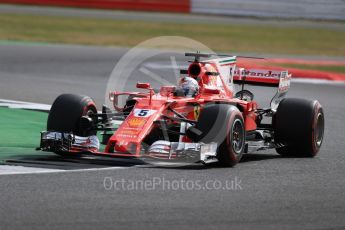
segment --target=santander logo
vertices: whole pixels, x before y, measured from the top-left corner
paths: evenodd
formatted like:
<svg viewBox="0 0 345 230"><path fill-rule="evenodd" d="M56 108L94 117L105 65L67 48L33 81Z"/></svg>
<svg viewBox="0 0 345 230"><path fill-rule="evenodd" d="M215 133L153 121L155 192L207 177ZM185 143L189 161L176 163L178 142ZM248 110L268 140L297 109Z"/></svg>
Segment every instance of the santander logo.
<svg viewBox="0 0 345 230"><path fill-rule="evenodd" d="M275 78L279 79L281 76L281 71L264 70L248 69L240 69L236 68L235 71L235 76L248 77L260 77L271 78Z"/></svg>

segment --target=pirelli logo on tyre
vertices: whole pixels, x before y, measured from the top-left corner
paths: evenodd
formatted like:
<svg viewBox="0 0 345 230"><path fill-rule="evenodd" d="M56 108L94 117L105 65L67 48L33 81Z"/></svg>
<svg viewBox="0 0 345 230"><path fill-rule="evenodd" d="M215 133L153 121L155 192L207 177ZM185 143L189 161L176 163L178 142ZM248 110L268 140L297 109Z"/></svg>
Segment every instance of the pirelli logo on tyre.
<svg viewBox="0 0 345 230"><path fill-rule="evenodd" d="M134 117L132 118L130 118L127 122L130 127L140 128L140 127L144 126L145 122L146 124L146 119Z"/></svg>

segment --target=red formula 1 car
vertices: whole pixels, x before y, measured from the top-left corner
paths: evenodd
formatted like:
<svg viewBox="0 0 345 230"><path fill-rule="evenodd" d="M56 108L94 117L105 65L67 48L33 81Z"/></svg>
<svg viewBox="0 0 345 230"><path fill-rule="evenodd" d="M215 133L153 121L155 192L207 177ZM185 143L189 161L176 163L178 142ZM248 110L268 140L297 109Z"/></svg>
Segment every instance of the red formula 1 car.
<svg viewBox="0 0 345 230"><path fill-rule="evenodd" d="M293 98L283 98L290 86L291 75L286 72L250 69L236 68L236 56L215 57L215 54L187 53L186 55L194 58L187 70L181 70L181 81L178 86L162 86L158 92L151 88L149 83L137 83L136 87L144 92L110 92L109 97L114 106L114 111L103 105L102 112L97 112L95 104L90 97L68 94L60 95L53 104L48 117L47 130L41 133L41 139L40 150L54 152L60 154L73 156L83 154L90 154L103 156L154 159L170 161L197 162L207 163L216 161L225 166L233 166L239 162L244 153L274 148L281 155L302 157L314 157L318 152L323 141L324 125L324 116L322 108L318 101ZM270 104L270 108L261 108L254 99L253 93L243 87L246 84L269 86L277 87L277 91ZM127 99L125 105L119 106L118 99L124 95ZM233 89L233 84L242 84L242 89L235 93ZM101 131L101 142L97 135L97 131ZM121 121L118 126L114 125L114 121ZM106 146L102 150L100 143Z"/></svg>

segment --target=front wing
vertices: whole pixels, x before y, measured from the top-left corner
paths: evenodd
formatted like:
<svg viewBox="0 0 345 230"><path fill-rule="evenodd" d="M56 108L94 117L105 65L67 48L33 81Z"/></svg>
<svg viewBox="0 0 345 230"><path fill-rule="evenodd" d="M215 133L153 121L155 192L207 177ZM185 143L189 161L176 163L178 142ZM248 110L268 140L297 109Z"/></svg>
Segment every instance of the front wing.
<svg viewBox="0 0 345 230"><path fill-rule="evenodd" d="M45 131L41 133L40 147L36 150L59 153L69 153L72 155L78 153L78 154L93 155L113 157L128 157L173 162L182 162L195 163L199 162L204 163L209 163L217 161L216 156L217 144L213 142L208 144L202 143L183 143L163 141L157 141L147 151L142 151L140 155L131 154L131 153L116 152L108 153L99 151L100 147L100 143L97 136L93 136L83 137L68 133Z"/></svg>

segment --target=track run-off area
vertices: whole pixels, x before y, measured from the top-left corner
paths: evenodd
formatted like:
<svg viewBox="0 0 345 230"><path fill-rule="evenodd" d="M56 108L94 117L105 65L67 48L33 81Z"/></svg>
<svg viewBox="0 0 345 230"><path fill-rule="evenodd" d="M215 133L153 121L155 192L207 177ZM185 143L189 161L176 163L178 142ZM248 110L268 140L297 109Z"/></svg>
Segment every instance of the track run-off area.
<svg viewBox="0 0 345 230"><path fill-rule="evenodd" d="M1 202L0 217L1 229L115 229L151 228L166 229L245 229L249 228L264 229L345 229L345 202L343 195L345 188L344 120L345 114L345 84L326 81L293 80L288 97L299 97L319 100L324 109L326 122L325 137L321 151L316 158L284 158L271 151L266 151L245 155L241 163L232 168L199 165L175 166L150 165L119 159L89 158L77 159L65 159L57 155L35 151L35 147L39 146L39 132L45 129L47 116L46 111L60 93L72 93L90 95L99 107L104 103L108 78L117 62L129 50L124 48L107 48L65 45L35 44L0 44L0 99L0 104L7 105L0 108L0 168ZM174 71L168 68L159 69L156 64L169 65L170 54L150 58L140 65L172 82L175 77ZM258 101L266 107L273 93L265 88L252 89ZM132 90L137 81L156 81L139 71L134 71L133 78L128 80L126 87ZM44 104L42 109L35 110L8 108L9 107L21 107L19 101L32 102L31 107ZM186 57L176 55L177 65L185 65Z"/></svg>

